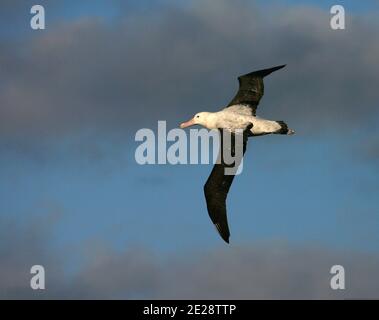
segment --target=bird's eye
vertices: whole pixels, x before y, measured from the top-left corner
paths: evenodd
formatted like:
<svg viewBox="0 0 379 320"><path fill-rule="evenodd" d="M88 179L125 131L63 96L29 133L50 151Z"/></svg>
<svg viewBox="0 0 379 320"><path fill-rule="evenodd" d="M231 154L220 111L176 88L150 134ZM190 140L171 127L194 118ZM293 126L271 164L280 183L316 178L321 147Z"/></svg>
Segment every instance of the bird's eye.
<svg viewBox="0 0 379 320"><path fill-rule="evenodd" d="M199 118L201 116L197 115L196 118Z"/></svg>

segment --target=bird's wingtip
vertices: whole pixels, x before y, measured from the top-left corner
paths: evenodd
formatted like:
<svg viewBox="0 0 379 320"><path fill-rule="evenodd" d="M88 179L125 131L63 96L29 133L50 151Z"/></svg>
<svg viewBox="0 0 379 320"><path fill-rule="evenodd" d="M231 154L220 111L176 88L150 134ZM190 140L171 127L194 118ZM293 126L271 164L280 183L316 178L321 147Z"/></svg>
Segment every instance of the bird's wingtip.
<svg viewBox="0 0 379 320"><path fill-rule="evenodd" d="M229 236L221 235L222 239L228 244L230 244L229 241Z"/></svg>
<svg viewBox="0 0 379 320"><path fill-rule="evenodd" d="M275 71L276 71L283 68L287 66L287 64L281 64L283 65L279 65L277 66L272 68L274 72Z"/></svg>
<svg viewBox="0 0 379 320"><path fill-rule="evenodd" d="M214 224L219 234L224 241L229 244L229 238L230 236L229 231L225 232L223 232L219 223L216 223Z"/></svg>
<svg viewBox="0 0 379 320"><path fill-rule="evenodd" d="M274 72L283 68L288 64L282 64L284 65L280 65L266 69L264 69L252 72L252 73L246 75L257 75L263 78Z"/></svg>

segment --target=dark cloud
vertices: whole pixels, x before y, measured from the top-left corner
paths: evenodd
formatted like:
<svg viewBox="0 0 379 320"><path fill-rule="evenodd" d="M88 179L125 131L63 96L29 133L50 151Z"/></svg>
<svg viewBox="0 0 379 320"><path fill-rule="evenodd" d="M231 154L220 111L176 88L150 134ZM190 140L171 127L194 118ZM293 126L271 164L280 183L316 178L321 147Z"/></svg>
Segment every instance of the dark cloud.
<svg viewBox="0 0 379 320"><path fill-rule="evenodd" d="M195 299L238 299L265 298L274 299L313 298L379 298L379 283L374 275L379 266L379 256L375 254L364 254L347 250L330 250L324 247L317 248L309 246L295 247L278 242L266 245L258 243L241 246L222 246L218 248L184 250L174 254L150 251L144 247L126 245L122 250L117 250L94 237L67 247L54 243L54 233L65 213L64 206L49 199L44 199L31 208L32 214L28 218L16 221L14 217L15 212L1 212L0 217L0 299L30 298L41 299L51 298L56 299L123 298L129 299L140 298L162 299L166 298ZM332 291L329 286L330 267L335 264L344 265L346 272L346 290L342 292ZM38 263L45 267L47 289L43 291L33 291L30 287L30 267Z"/></svg>
<svg viewBox="0 0 379 320"><path fill-rule="evenodd" d="M222 249L206 252L192 252L180 257L166 257L162 259L151 254L148 259L144 257L145 251L139 252L127 252L115 257L108 257L94 268L90 265L84 269L75 282L77 286L87 288L86 292L82 292L85 296L101 298L107 297L132 298L137 294L141 297L157 299L293 299L376 298L379 294L379 282L372 278L379 265L377 257L355 254L346 254L310 248L296 249L284 246L266 246L261 245ZM346 271L346 292L336 292L330 289L330 267L335 264L342 264ZM100 274L113 274L105 281L97 281ZM134 270L135 274L131 276L128 272ZM129 281L130 277L138 281Z"/></svg>
<svg viewBox="0 0 379 320"><path fill-rule="evenodd" d="M51 232L57 217L56 213L49 218L37 219L32 223L17 224L12 220L1 219L0 230L0 298L5 299L25 298L42 299L46 298L61 299L107 299L116 298L131 299L140 298L163 299L329 299L356 298L379 298L379 281L375 275L379 267L379 256L347 251L335 251L322 248L307 247L297 248L277 243L269 245L250 245L235 247L231 246L210 250L185 251L180 255L158 254L141 247L136 247L118 251L97 241L91 241L86 244L79 244L67 251L53 249L50 244ZM30 287L30 267L35 264L43 264L46 272L46 291L33 291ZM330 289L330 267L337 264L343 265L346 273L346 291L334 291ZM74 272L66 270L68 255L81 257Z"/></svg>
<svg viewBox="0 0 379 320"><path fill-rule="evenodd" d="M43 265L50 273L46 278L46 284L51 280L55 285L62 286L60 275L64 275L64 271L61 266L61 258L58 254L51 258L50 251L49 241L53 225L61 214L60 210L54 209L50 214L36 218L32 221L17 222L12 219L1 216L0 219L0 299L22 299L34 297L37 298L43 298L46 294L31 289L30 284L31 275L30 270L33 265Z"/></svg>
<svg viewBox="0 0 379 320"><path fill-rule="evenodd" d="M365 119L377 115L378 96L376 86L379 81L379 68L376 62L379 51L378 43L374 40L379 30L378 24L361 16L349 16L348 30L334 31L329 28L330 13L312 7L260 8L247 1L195 1L185 6L165 5L158 11L140 11L122 16L112 24L99 18L84 18L64 23L50 23L47 30L28 40L3 44L6 49L0 57L2 68L2 83L0 91L0 132L3 139L41 137L51 139L85 130L98 134L131 131L140 127L154 127L158 119L170 119L173 125L199 110L216 110L228 102L237 88L236 76L252 69L287 63L288 67L267 79L266 94L262 102L261 114L268 117L285 119L295 127L310 131L336 127L344 130L364 124Z"/></svg>

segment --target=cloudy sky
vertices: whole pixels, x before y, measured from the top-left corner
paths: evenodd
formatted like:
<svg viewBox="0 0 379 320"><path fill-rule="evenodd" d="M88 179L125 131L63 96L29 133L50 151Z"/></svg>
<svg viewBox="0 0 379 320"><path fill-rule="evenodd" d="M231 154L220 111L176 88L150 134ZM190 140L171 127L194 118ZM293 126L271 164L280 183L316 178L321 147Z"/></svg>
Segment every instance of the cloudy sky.
<svg viewBox="0 0 379 320"><path fill-rule="evenodd" d="M222 0L188 1L148 1L92 0L38 1L46 9L46 30L35 31L30 28L30 8L36 1L2 0L0 15L0 298L238 298L242 299L259 298L379 298L379 280L375 273L379 268L379 114L378 110L379 56L379 4L376 0L356 1L338 1L346 9L346 30L330 29L330 8L336 1L289 0L273 1ZM157 131L157 120L166 120L170 130L199 111L216 111L229 102L237 89L237 75L285 63L288 67L266 78L265 95L258 110L260 116L285 121L298 133L293 136L266 136L251 140L245 157L243 174L237 177L228 198L231 245L224 245L208 218L202 189L212 165L136 165L134 154L138 144L134 139L137 129L148 128ZM41 263L46 269L46 290L37 292L30 289L30 267ZM346 291L332 291L329 286L331 265L344 265L346 274Z"/></svg>

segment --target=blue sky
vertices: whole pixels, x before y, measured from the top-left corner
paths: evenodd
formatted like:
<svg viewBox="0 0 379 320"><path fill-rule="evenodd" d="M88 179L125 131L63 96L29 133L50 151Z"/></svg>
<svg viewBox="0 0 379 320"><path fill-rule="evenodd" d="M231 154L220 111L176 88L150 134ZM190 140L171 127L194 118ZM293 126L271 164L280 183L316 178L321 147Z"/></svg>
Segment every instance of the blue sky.
<svg viewBox="0 0 379 320"><path fill-rule="evenodd" d="M5 214L23 221L43 216L51 209L63 212L54 228L53 242L57 245L73 244L94 237L110 242L117 247L132 244L142 244L158 250L176 250L189 247L222 245L208 220L202 192L202 186L212 168L208 165L154 165L140 166L133 163L134 154L126 146L118 164L107 172L106 163L98 164L89 163L84 160L70 159L60 150L63 159L46 164L18 162L3 163L3 181L13 182L1 184L2 203L1 210ZM366 251L377 251L377 236L378 218L375 213L377 204L376 193L377 189L361 190L361 186L375 186L376 167L357 165L343 145L344 141L313 140L311 144L302 142L298 137L286 142L283 137L269 137L251 142L245 161L243 174L237 177L230 194L229 211L233 243L277 240L299 244L312 243L331 247L355 249ZM278 153L287 155L283 161L277 158Z"/></svg>
<svg viewBox="0 0 379 320"><path fill-rule="evenodd" d="M49 227L48 246L64 263L74 268L81 263L82 245L101 243L120 251L126 248L140 246L161 254L180 254L197 250L214 250L225 246L218 236L208 217L202 188L211 170L211 165L156 165L140 166L135 163L134 152L137 144L134 140L135 129L146 127L154 128L155 118L149 118L146 123L128 118L116 133L109 133L109 129L102 131L101 117L82 130L73 129L68 125L63 134L56 133L52 124L51 135L30 139L34 134L28 132L28 126L4 133L1 140L0 171L0 214L3 219L25 224L36 221ZM378 114L374 112L354 123L347 115L340 113L343 107L335 105L336 111L331 110L321 129L311 130L321 120L314 115L314 110L302 111L302 119L294 111L286 112L294 101L290 99L277 113L272 103L279 100L267 98L260 107L264 116L283 118L298 131L294 137L278 136L261 137L250 141L245 159L244 172L235 179L228 198L228 213L231 232L231 248L241 245L257 245L263 243L284 243L293 246L311 246L346 252L379 253L378 160L365 155L365 144L377 135L376 122ZM3 44L12 48L30 48L33 41L55 32L53 28L73 24L85 17L102 17L111 26L130 14L130 19L146 12L153 16L159 16L162 6L169 7L173 4L165 0L152 3L130 2L122 7L126 12L120 12L114 5L99 1L67 1L59 4L47 5L47 30L40 32L29 31L25 18L30 14L17 12L12 28L2 29ZM375 1L319 1L282 0L278 1L259 1L264 7L276 4L290 8L320 6L326 13L331 4L344 4L348 13L360 18L379 7ZM292 69L290 64L280 75L272 75L266 87L266 95L287 94L278 90ZM187 118L199 107L193 105L190 112L177 105L169 117L169 129ZM208 96L201 101L216 106L227 94L221 91L213 100ZM353 30L351 37L337 41L359 42L359 32ZM341 126L327 125L330 121L346 117ZM201 86L194 82L194 92L200 96L204 94ZM232 74L240 71L232 68L230 63L228 71ZM151 109L142 107L141 113L150 113ZM165 115L163 111L156 120L164 120ZM304 109L313 102L305 100ZM212 87L211 82L216 79L209 78L207 85ZM216 84L231 80L226 77ZM65 91L64 96L69 97L71 93ZM300 81L295 85L308 85ZM362 112L371 107L365 105ZM346 94L338 91L336 96Z"/></svg>

